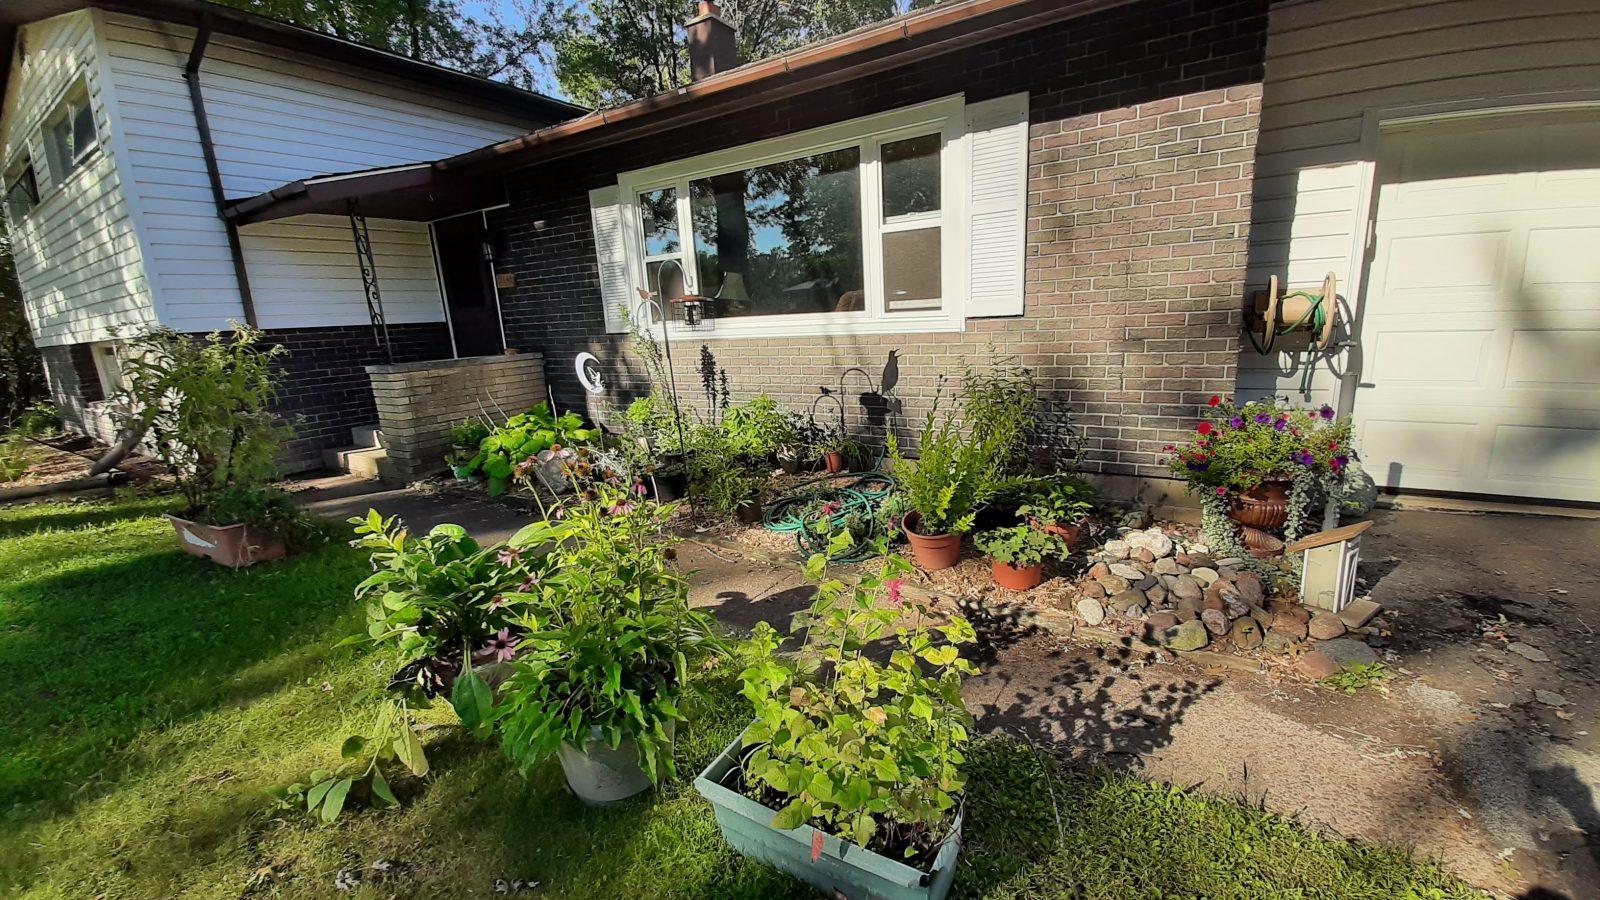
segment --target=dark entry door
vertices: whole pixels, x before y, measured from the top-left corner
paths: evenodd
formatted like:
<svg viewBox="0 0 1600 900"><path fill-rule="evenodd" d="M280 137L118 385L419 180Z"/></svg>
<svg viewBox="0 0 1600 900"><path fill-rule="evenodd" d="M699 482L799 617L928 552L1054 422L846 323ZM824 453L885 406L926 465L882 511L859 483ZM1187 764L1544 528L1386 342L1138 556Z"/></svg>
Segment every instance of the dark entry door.
<svg viewBox="0 0 1600 900"><path fill-rule="evenodd" d="M481 212L436 221L433 225L440 272L458 357L500 354L504 348L499 309L493 282L492 247Z"/></svg>

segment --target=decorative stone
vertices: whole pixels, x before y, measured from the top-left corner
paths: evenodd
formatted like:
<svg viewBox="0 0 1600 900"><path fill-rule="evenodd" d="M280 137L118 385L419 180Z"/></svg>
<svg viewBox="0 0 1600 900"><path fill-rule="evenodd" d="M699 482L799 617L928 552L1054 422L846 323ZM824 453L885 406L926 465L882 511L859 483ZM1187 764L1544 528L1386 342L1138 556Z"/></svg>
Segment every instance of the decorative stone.
<svg viewBox="0 0 1600 900"><path fill-rule="evenodd" d="M1261 647L1263 638L1262 628L1254 619L1246 617L1234 622L1230 630L1230 639L1236 647L1245 650L1251 650Z"/></svg>
<svg viewBox="0 0 1600 900"><path fill-rule="evenodd" d="M1534 695L1537 702L1549 706L1558 708L1568 705L1569 701L1563 696L1554 692L1543 690L1535 690Z"/></svg>
<svg viewBox="0 0 1600 900"><path fill-rule="evenodd" d="M1203 585L1194 577L1193 573L1177 575L1170 587L1171 594L1176 597L1199 601L1203 595Z"/></svg>
<svg viewBox="0 0 1600 900"><path fill-rule="evenodd" d="M1098 583L1102 585L1108 594L1115 594L1129 589L1130 583L1125 579L1116 575L1108 575L1098 579Z"/></svg>
<svg viewBox="0 0 1600 900"><path fill-rule="evenodd" d="M1158 612L1150 615L1146 618L1146 633L1152 637L1158 638L1167 630L1180 624L1176 616L1169 612Z"/></svg>
<svg viewBox="0 0 1600 900"><path fill-rule="evenodd" d="M1107 592L1104 586L1097 581L1087 581L1081 585L1081 591L1086 598L1091 599L1099 599L1107 596Z"/></svg>
<svg viewBox="0 0 1600 900"><path fill-rule="evenodd" d="M1110 571L1112 575L1126 579L1130 582L1136 582L1145 577L1146 573L1136 566L1126 563L1112 563L1110 566Z"/></svg>
<svg viewBox="0 0 1600 900"><path fill-rule="evenodd" d="M1305 676L1314 680L1321 680L1338 673L1340 669L1339 665L1319 649L1303 654L1296 663L1297 669Z"/></svg>
<svg viewBox="0 0 1600 900"><path fill-rule="evenodd" d="M1310 637L1320 641L1332 640L1343 636L1346 632L1346 627L1337 616L1329 612L1320 612L1313 615L1308 625L1308 632Z"/></svg>
<svg viewBox="0 0 1600 900"><path fill-rule="evenodd" d="M1546 652L1540 649L1519 641L1508 644L1506 648L1509 651L1530 661L1537 662L1550 662L1551 658Z"/></svg>
<svg viewBox="0 0 1600 900"><path fill-rule="evenodd" d="M1113 595L1106 605L1111 611L1121 614L1128 615L1135 607L1142 608L1148 600L1143 593L1134 589L1128 589Z"/></svg>
<svg viewBox="0 0 1600 900"><path fill-rule="evenodd" d="M1177 564L1186 568L1193 565L1192 558L1186 553L1178 553L1173 558Z"/></svg>
<svg viewBox="0 0 1600 900"><path fill-rule="evenodd" d="M1077 601L1075 608L1080 617L1090 626L1100 625L1105 619L1105 610L1101 603L1095 599L1086 597Z"/></svg>
<svg viewBox="0 0 1600 900"><path fill-rule="evenodd" d="M1356 664L1369 665L1378 661L1378 657L1375 651L1365 643L1351 638L1341 638L1320 642L1316 649L1335 662L1341 670Z"/></svg>
<svg viewBox="0 0 1600 900"><path fill-rule="evenodd" d="M1128 542L1135 547L1148 550L1155 559L1169 556L1173 553L1174 547L1172 540L1157 528L1128 535Z"/></svg>
<svg viewBox="0 0 1600 900"><path fill-rule="evenodd" d="M1263 651L1272 654L1281 655L1289 652L1291 645L1290 639L1280 634L1269 631L1263 635L1261 647Z"/></svg>
<svg viewBox="0 0 1600 900"><path fill-rule="evenodd" d="M1195 601L1186 599L1181 599L1174 604L1174 613L1180 622L1198 619L1201 610Z"/></svg>
<svg viewBox="0 0 1600 900"><path fill-rule="evenodd" d="M1219 636L1229 632L1230 624L1225 614L1221 611L1213 609L1206 609L1201 612L1200 620L1210 634Z"/></svg>
<svg viewBox="0 0 1600 900"><path fill-rule="evenodd" d="M1307 635L1307 625L1294 616L1287 613L1278 613L1273 618L1270 631L1292 640L1303 640Z"/></svg>
<svg viewBox="0 0 1600 900"><path fill-rule="evenodd" d="M1134 582L1133 587L1146 592L1160 584L1159 580L1156 576L1148 575Z"/></svg>
<svg viewBox="0 0 1600 900"><path fill-rule="evenodd" d="M1237 567L1243 565L1245 561L1243 558L1233 557L1228 557L1216 560L1216 565L1220 567Z"/></svg>
<svg viewBox="0 0 1600 900"><path fill-rule="evenodd" d="M1166 587L1159 583L1143 589L1149 601L1155 604L1159 604L1167 601L1168 593Z"/></svg>
<svg viewBox="0 0 1600 900"><path fill-rule="evenodd" d="M1219 576L1217 570L1203 566L1201 567L1192 568L1189 574L1203 586L1208 586L1217 580Z"/></svg>
<svg viewBox="0 0 1600 900"><path fill-rule="evenodd" d="M1110 569L1108 564L1103 561L1097 561L1088 569L1087 574L1089 578L1098 579L1106 576L1110 574Z"/></svg>
<svg viewBox="0 0 1600 900"><path fill-rule="evenodd" d="M1164 557L1155 561L1152 568L1153 573L1159 575L1175 575L1187 573L1188 569L1185 566L1181 565L1177 559L1172 557Z"/></svg>
<svg viewBox="0 0 1600 900"><path fill-rule="evenodd" d="M1177 651L1195 651L1203 648L1209 643L1210 635L1202 623L1196 620L1191 620L1179 624L1162 632L1162 642L1171 649Z"/></svg>
<svg viewBox="0 0 1600 900"><path fill-rule="evenodd" d="M1103 548L1106 555L1115 560L1126 559L1131 549L1131 547L1128 542L1121 540L1113 540L1106 543Z"/></svg>
<svg viewBox="0 0 1600 900"><path fill-rule="evenodd" d="M1120 518L1119 524L1124 527L1135 529L1141 529L1149 527L1153 518L1150 511L1140 506L1130 510Z"/></svg>
<svg viewBox="0 0 1600 900"><path fill-rule="evenodd" d="M1249 616L1251 611L1251 607L1240 599L1229 596L1224 598L1225 610L1230 619L1235 619Z"/></svg>
<svg viewBox="0 0 1600 900"><path fill-rule="evenodd" d="M1140 546L1134 546L1130 551L1130 558L1139 562L1148 564L1154 562L1156 558L1154 554L1147 548Z"/></svg>
<svg viewBox="0 0 1600 900"><path fill-rule="evenodd" d="M1248 603L1254 603L1259 604L1264 598L1264 586L1259 576L1252 572L1240 572L1233 578L1233 583L1241 598Z"/></svg>
<svg viewBox="0 0 1600 900"><path fill-rule="evenodd" d="M1367 598L1361 598L1353 601L1337 614L1341 621L1348 629L1356 629L1364 626L1382 610L1381 605Z"/></svg>

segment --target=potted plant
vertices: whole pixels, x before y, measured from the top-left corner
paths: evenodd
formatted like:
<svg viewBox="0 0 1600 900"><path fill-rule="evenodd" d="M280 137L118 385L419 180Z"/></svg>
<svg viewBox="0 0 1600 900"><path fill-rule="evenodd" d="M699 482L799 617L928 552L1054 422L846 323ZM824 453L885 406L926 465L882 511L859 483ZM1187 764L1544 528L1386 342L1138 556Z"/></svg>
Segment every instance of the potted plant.
<svg viewBox="0 0 1600 900"><path fill-rule="evenodd" d="M560 520L537 522L511 538L512 549L550 548L545 572L519 619L528 634L517 646L513 670L501 687L494 714L503 749L524 773L539 760L557 756L571 790L586 803L604 805L637 794L673 772L672 748L681 697L689 682L688 653L717 644L707 615L689 609L686 582L674 565L675 552L665 530L670 509L602 485L595 499L569 506Z"/></svg>
<svg viewBox="0 0 1600 900"><path fill-rule="evenodd" d="M983 532L977 535L974 543L990 558L992 565L992 577L997 585L1011 590L1026 591L1038 585L1042 579L1044 561L1049 558L1062 556L1066 551L1066 545L1060 537L1026 525L1017 525Z"/></svg>
<svg viewBox="0 0 1600 900"><path fill-rule="evenodd" d="M825 577L827 553L809 558L805 572L819 586L811 609L796 617L795 630L807 636L797 658L779 652L784 637L765 623L757 624L742 692L755 706L755 721L698 776L695 788L711 803L723 837L741 853L789 873L831 896L943 898L949 889L960 850L964 777L961 770L971 719L961 700L961 679L976 670L959 649L976 638L970 623L957 615L944 624L931 624L923 609L902 594L902 578L910 565L897 556L885 557L882 567L853 584ZM880 640L890 640L898 647L885 658L866 650Z"/></svg>
<svg viewBox="0 0 1600 900"><path fill-rule="evenodd" d="M729 408L718 425L722 444L743 466L770 466L777 458L780 450L793 444L795 439L792 419L782 410L770 396L762 394L745 403Z"/></svg>
<svg viewBox="0 0 1600 900"><path fill-rule="evenodd" d="M996 489L1001 473L993 434L966 434L951 413L940 414L936 407L928 412L919 443L920 455L913 465L904 458L892 431L887 441L899 483L913 509L905 515L903 526L918 564L927 571L952 567L959 561L961 536L971 528L977 511Z"/></svg>
<svg viewBox="0 0 1600 900"><path fill-rule="evenodd" d="M1071 549L1081 535L1082 528L1094 509L1094 489L1087 483L1070 475L1055 478L1041 479L1030 484L1025 495L1025 501L1017 510L1018 515L1027 518L1031 526L1061 539L1067 550Z"/></svg>
<svg viewBox="0 0 1600 900"><path fill-rule="evenodd" d="M489 424L482 420L469 418L454 423L449 430L452 449L465 452L469 458L475 455L483 441L491 434L493 430Z"/></svg>
<svg viewBox="0 0 1600 900"><path fill-rule="evenodd" d="M837 474L847 471L850 461L852 443L840 426L831 424L819 424L814 426L809 437L808 454L811 460L821 463L826 473Z"/></svg>
<svg viewBox="0 0 1600 900"><path fill-rule="evenodd" d="M742 524L756 524L762 520L764 512L762 500L766 479L763 475L746 471L734 466L725 466L712 473L703 484L706 501L720 514L733 517Z"/></svg>
<svg viewBox="0 0 1600 900"><path fill-rule="evenodd" d="M228 336L216 332L201 338L159 328L126 342L122 360L124 387L116 396L113 417L125 433L144 433L156 456L164 462L187 504L178 514L167 516L184 551L235 568L282 557L296 520L292 504L268 486L277 473L277 455L291 431L271 409L276 399L274 361L283 351L280 346L263 347L261 331L240 325Z"/></svg>
<svg viewBox="0 0 1600 900"><path fill-rule="evenodd" d="M1192 441L1180 446L1168 445L1170 469L1185 481L1190 492L1213 496L1227 503L1227 516L1241 525L1267 532L1283 529L1289 516L1290 489L1298 475L1342 472L1354 456L1349 447L1351 427L1347 419L1339 419L1326 404L1314 412L1271 400L1256 400L1239 407L1214 395Z"/></svg>

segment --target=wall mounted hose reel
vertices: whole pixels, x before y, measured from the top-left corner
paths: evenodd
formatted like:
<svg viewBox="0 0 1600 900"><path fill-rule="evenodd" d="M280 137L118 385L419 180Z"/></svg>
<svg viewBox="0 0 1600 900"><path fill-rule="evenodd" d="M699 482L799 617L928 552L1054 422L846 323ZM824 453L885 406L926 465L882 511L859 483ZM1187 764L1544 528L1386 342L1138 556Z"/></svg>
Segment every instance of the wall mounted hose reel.
<svg viewBox="0 0 1600 900"><path fill-rule="evenodd" d="M1325 277L1320 293L1304 290L1289 291L1280 295L1280 284L1276 275L1271 277L1268 290L1253 292L1245 310L1245 331L1257 354L1265 355L1272 352L1280 337L1289 339L1289 344L1278 349L1322 351L1331 348L1336 324L1339 318L1336 276L1330 271Z"/></svg>

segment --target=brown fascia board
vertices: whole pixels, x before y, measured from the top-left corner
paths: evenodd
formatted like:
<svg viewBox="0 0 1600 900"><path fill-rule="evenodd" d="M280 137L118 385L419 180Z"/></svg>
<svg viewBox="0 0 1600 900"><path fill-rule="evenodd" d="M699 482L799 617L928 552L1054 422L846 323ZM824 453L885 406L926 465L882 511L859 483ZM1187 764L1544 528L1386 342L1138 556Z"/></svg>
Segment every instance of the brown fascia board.
<svg viewBox="0 0 1600 900"><path fill-rule="evenodd" d="M239 226L309 213L345 214L349 200L356 200L367 217L427 221L502 204L506 199L503 179L440 172L427 162L382 170L309 178L284 185L267 192L229 202L224 215Z"/></svg>
<svg viewBox="0 0 1600 900"><path fill-rule="evenodd" d="M768 102L906 64L909 57L924 58L1132 2L1128 0L963 0L922 10L773 58L753 63L613 109L600 111L434 163L442 171L506 171L668 130L761 102Z"/></svg>

